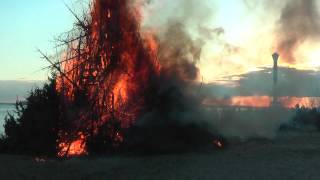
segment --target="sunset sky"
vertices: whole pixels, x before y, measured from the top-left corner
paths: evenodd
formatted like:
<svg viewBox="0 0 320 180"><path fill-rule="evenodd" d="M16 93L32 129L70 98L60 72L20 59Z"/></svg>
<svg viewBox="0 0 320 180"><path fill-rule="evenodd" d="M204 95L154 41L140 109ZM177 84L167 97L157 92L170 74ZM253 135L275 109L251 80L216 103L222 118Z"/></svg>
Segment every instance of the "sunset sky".
<svg viewBox="0 0 320 180"><path fill-rule="evenodd" d="M53 44L54 37L58 36L61 33L72 28L74 19L65 6L62 0L32 0L28 1L12 0L2 0L0 8L1 25L0 32L0 63L0 80L42 80L46 79L47 71L40 71L42 67L49 65L40 58L37 48L49 53L53 52L54 42Z"/></svg>
<svg viewBox="0 0 320 180"><path fill-rule="evenodd" d="M276 25L285 3L278 2L266 4L265 1L235 0L206 0L205 3L210 13L203 11L203 18L199 14L202 10L200 6L194 15L196 18L188 23L192 32L192 26L197 24L192 24L193 21L200 17L201 26L212 29L221 28L225 32L216 37L207 39L201 55L201 60L198 65L206 82L211 82L222 79L227 76L242 74L256 70L260 67L272 66L271 54L276 49L274 44L275 38ZM39 54L36 50L38 48L48 53L54 53L54 37L72 28L73 23L75 20L64 4L63 0L32 0L28 1L12 0L2 0L0 8L0 16L2 19L2 24L0 30L0 60L1 64L0 69L0 80L46 80L49 71L41 71L41 69L49 64L41 59ZM297 57L302 60L293 64L281 64L287 66L303 69L308 69L317 70L319 66L320 53L318 53L319 43L309 41L305 41L297 51ZM179 3L175 3L169 0L164 0L151 10L149 21L166 21L175 13L179 10L183 9ZM65 3L73 7L79 6L79 0L66 0ZM208 17L203 20L204 16Z"/></svg>

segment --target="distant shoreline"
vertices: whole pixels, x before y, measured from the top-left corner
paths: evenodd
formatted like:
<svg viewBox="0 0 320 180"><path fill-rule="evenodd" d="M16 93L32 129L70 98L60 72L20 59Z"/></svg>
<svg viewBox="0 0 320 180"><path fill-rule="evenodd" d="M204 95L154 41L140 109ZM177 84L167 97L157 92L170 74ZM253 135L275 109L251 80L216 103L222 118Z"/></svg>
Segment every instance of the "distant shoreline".
<svg viewBox="0 0 320 180"><path fill-rule="evenodd" d="M0 105L15 105L15 103L5 102L0 102Z"/></svg>

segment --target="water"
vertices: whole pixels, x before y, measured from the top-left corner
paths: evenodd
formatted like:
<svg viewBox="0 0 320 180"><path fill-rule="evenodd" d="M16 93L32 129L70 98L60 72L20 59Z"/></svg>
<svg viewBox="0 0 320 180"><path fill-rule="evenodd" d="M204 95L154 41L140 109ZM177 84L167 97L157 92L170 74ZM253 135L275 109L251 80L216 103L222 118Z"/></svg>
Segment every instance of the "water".
<svg viewBox="0 0 320 180"><path fill-rule="evenodd" d="M4 132L4 126L3 128L4 123L4 119L8 112L10 112L14 111L15 107L15 105L13 104L1 104L0 102L0 134L3 134Z"/></svg>

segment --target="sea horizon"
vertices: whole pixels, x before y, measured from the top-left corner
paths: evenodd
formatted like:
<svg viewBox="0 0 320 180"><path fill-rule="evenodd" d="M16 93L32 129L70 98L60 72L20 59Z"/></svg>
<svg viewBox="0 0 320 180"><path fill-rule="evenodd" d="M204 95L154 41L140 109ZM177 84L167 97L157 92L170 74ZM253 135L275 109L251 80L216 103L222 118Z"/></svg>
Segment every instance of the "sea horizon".
<svg viewBox="0 0 320 180"><path fill-rule="evenodd" d="M5 105L13 105L17 103L15 102L0 102L0 104Z"/></svg>

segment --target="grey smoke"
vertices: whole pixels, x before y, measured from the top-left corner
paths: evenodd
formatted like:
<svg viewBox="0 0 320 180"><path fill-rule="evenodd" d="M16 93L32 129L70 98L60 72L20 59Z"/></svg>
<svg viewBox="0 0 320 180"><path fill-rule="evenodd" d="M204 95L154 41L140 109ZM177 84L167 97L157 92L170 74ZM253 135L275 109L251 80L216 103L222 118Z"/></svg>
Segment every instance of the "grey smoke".
<svg viewBox="0 0 320 180"><path fill-rule="evenodd" d="M144 11L151 15L142 23L142 31L146 31L150 30L155 33L159 46L158 58L162 66L162 70L158 84L157 98L151 102L153 109L143 115L139 121L138 126L147 127L158 127L177 123L183 126L190 124L195 124L203 129L211 132L214 134L218 133L228 137L238 137L242 138L259 137L273 137L276 131L282 123L287 121L288 117L278 112L272 111L239 111L228 109L221 111L215 108L205 107L201 104L202 101L216 92L208 90L207 86L200 83L201 79L197 65L201 55L201 51L203 47L208 40L212 40L223 46L228 53L234 53L241 50L223 41L222 37L226 31L221 27L209 27L207 22L212 20L215 14L214 7L207 5L208 1L188 0L181 0L173 1L169 0L159 1L149 1L144 4Z"/></svg>
<svg viewBox="0 0 320 180"><path fill-rule="evenodd" d="M315 39L319 38L320 28L319 14L316 1L314 0L288 0L285 6L282 10L280 20L279 18L278 26L277 49L280 53L282 55L283 59L290 63L294 63L296 60L294 56L295 51L305 40L310 39Z"/></svg>
<svg viewBox="0 0 320 180"><path fill-rule="evenodd" d="M210 111L211 117L214 117L215 119L212 123L212 127L221 134L229 138L239 138L245 140L251 138L274 138L280 126L287 123L293 116L293 111L291 111L279 108L261 109L256 109L240 110L229 108L231 109L225 108L227 109L220 110L218 109Z"/></svg>
<svg viewBox="0 0 320 180"><path fill-rule="evenodd" d="M159 46L158 58L162 66L165 71L163 72L165 76L170 76L174 79L182 80L180 84L184 81L184 86L189 83L199 80L200 76L199 70L197 66L201 56L202 48L208 38L214 38L225 32L222 28L211 28L206 25L212 18L214 16L215 12L212 5L208 4L208 1L186 0L179 0L175 1L167 0L162 1L152 0L144 2L144 12L150 15L145 19L142 25L142 30L152 29L157 38Z"/></svg>

